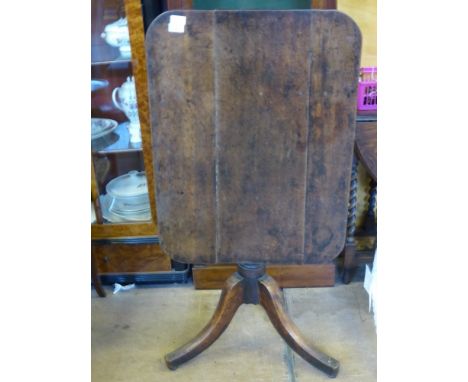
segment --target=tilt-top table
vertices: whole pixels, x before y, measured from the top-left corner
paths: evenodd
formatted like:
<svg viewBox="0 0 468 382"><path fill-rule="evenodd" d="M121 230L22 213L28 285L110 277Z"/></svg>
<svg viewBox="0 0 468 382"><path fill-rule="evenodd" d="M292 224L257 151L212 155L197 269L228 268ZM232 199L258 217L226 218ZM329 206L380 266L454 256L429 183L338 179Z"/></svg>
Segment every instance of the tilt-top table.
<svg viewBox="0 0 468 382"><path fill-rule="evenodd" d="M148 28L146 40L158 223L162 247L171 258L181 262L196 264L238 263L238 271L227 280L220 301L211 321L192 341L166 356L166 363L171 370L194 357L213 343L228 325L240 304L249 303L263 306L277 331L300 356L332 377L338 373L339 363L306 342L283 308L282 295L275 281L265 273L265 264L318 264L330 262L338 256L345 244L350 180L355 130L355 113L361 39L360 31L351 19L338 11L175 11L162 14Z"/></svg>

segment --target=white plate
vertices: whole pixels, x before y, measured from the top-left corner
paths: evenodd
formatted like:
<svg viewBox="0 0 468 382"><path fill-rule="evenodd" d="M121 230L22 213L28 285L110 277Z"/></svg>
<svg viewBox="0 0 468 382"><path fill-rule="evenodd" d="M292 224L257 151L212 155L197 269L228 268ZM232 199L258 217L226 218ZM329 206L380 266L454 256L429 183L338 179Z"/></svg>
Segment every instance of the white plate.
<svg viewBox="0 0 468 382"><path fill-rule="evenodd" d="M110 84L109 83L107 80L91 80L91 90L92 92L106 87Z"/></svg>
<svg viewBox="0 0 468 382"><path fill-rule="evenodd" d="M109 208L112 213L122 216L133 215L138 214L138 215L147 213L150 211L150 207L149 203L147 204L140 206L142 207L131 209L126 209L116 208L114 207L115 205Z"/></svg>
<svg viewBox="0 0 468 382"><path fill-rule="evenodd" d="M131 203L124 199L114 199L113 202L109 206L110 211L121 216L136 214L141 214L149 212L150 206L149 198L147 195L146 200L135 203ZM112 202L112 197L109 193L107 194Z"/></svg>
<svg viewBox="0 0 468 382"><path fill-rule="evenodd" d="M119 215L109 210L109 206L112 198L108 194L100 196L103 217L107 220L112 223L117 223L143 221L151 221L151 212L149 211L145 213L141 213L128 215L125 215L125 217Z"/></svg>
<svg viewBox="0 0 468 382"><path fill-rule="evenodd" d="M136 213L131 214L129 213L120 213L116 211L109 211L110 213L111 214L123 220L124 221L147 221L151 220L151 215L150 211L145 212L136 214Z"/></svg>
<svg viewBox="0 0 468 382"><path fill-rule="evenodd" d="M104 136L110 133L115 130L118 126L118 124L115 120L103 118L91 118L91 140L96 139Z"/></svg>

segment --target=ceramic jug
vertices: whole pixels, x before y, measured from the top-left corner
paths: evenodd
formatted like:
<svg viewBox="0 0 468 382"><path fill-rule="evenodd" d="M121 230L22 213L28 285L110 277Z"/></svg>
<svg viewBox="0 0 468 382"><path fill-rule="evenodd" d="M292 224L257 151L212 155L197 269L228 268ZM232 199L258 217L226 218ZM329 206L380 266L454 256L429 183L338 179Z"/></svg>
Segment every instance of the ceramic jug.
<svg viewBox="0 0 468 382"><path fill-rule="evenodd" d="M141 134L138 113L138 109L136 91L134 77L128 77L121 86L114 89L112 94L112 98L114 105L125 113L130 122L128 126L128 129L130 133L130 142L135 143L141 142Z"/></svg>

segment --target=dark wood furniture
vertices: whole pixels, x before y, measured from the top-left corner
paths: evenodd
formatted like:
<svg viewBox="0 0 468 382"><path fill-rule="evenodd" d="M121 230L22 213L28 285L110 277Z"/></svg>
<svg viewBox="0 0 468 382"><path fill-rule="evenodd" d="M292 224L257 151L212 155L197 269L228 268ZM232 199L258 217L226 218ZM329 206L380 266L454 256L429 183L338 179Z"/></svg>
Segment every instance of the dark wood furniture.
<svg viewBox="0 0 468 382"><path fill-rule="evenodd" d="M345 284L349 284L354 276L358 265L372 261L375 252L376 244L377 226L375 212L377 188L377 115L373 112L358 113L356 123L355 146L355 162L353 166L350 189L349 209L346 244L343 253L343 272L342 279ZM298 266L290 265L286 266L271 266L268 273L278 281L280 287L314 287L333 286L335 281L335 267L328 265L304 265ZM192 268L195 289L221 289L228 278L236 269L235 265L222 265L220 266L201 266ZM357 167L359 162L363 164L370 177L368 205L363 227L356 230L358 178ZM363 237L375 237L373 247L367 250L356 250L356 239Z"/></svg>
<svg viewBox="0 0 468 382"><path fill-rule="evenodd" d="M274 327L289 346L308 362L332 377L337 375L339 368L339 362L335 359L328 356L315 347L307 343L297 327L289 317L284 308L283 296L279 287L275 280L266 274L264 264L245 264L239 264L237 271L228 278L223 289L218 305L212 318L205 328L192 340L173 352L166 355L165 359L168 367L173 370L194 357L210 346L223 332L229 324L238 308L242 304L260 304L266 311Z"/></svg>
<svg viewBox="0 0 468 382"><path fill-rule="evenodd" d="M375 212L377 188L377 114L373 112L358 113L356 124L355 153L350 190L349 209L347 233L346 245L344 250L343 263L343 282L346 284L350 283L359 264L371 262L375 251L377 243L377 228ZM357 193L358 189L357 168L359 162L361 162L367 171L370 177L370 185L368 206L363 227L356 231ZM364 251L356 251L356 237L375 237L372 249Z"/></svg>
<svg viewBox="0 0 468 382"><path fill-rule="evenodd" d="M327 287L333 286L335 282L335 264L316 264L286 265L282 264L280 265L266 265L266 272L269 276L273 277L281 288ZM237 271L237 266L232 264L222 264L224 265L202 266L194 266L192 269L193 282L195 289L222 289L229 277Z"/></svg>
<svg viewBox="0 0 468 382"><path fill-rule="evenodd" d="M197 1L187 0L167 0L167 6L169 10L182 9L196 9L201 10L224 9L238 10L241 9L266 9L270 8L279 9L295 9L299 8L304 9L310 8L319 9L336 9L337 5L336 0L290 1L250 1L222 0L218 1L214 0L201 0ZM335 283L335 267L312 264L306 265L277 265L267 268L267 272L272 271L276 280L281 280L281 286L294 287L314 287L333 286ZM215 289L222 288L229 276L237 269L235 264L226 265L194 266L192 270L193 282L196 289Z"/></svg>
<svg viewBox="0 0 468 382"><path fill-rule="evenodd" d="M239 263L238 271L226 282L218 308L210 322L195 339L166 357L168 367L175 368L203 351L222 333L241 303L260 303L266 310L278 332L299 355L331 376L338 372L338 362L306 344L284 311L278 286L265 272L265 264L330 264L340 253L345 243L349 188L354 141L356 94L361 44L361 35L355 23L342 13L331 11L181 11L167 12L156 19L148 29L146 42L154 155L155 184L161 242L164 250L175 260L197 264Z"/></svg>

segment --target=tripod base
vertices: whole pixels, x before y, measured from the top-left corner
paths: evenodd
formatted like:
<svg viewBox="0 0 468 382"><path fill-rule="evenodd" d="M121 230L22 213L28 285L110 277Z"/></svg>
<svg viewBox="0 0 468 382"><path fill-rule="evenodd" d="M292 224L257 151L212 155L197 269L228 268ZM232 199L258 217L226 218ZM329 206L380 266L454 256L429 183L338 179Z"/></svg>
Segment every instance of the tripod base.
<svg viewBox="0 0 468 382"><path fill-rule="evenodd" d="M227 280L222 292L218 305L210 321L195 338L173 352L166 355L165 360L169 369L174 370L179 366L198 355L212 344L223 332L228 326L239 306L244 303L259 304L264 308L277 331L290 347L305 360L331 377L336 377L339 369L339 362L323 353L314 347L306 343L300 331L284 310L282 293L274 279L265 273L265 267L261 264L240 264L237 271Z"/></svg>

